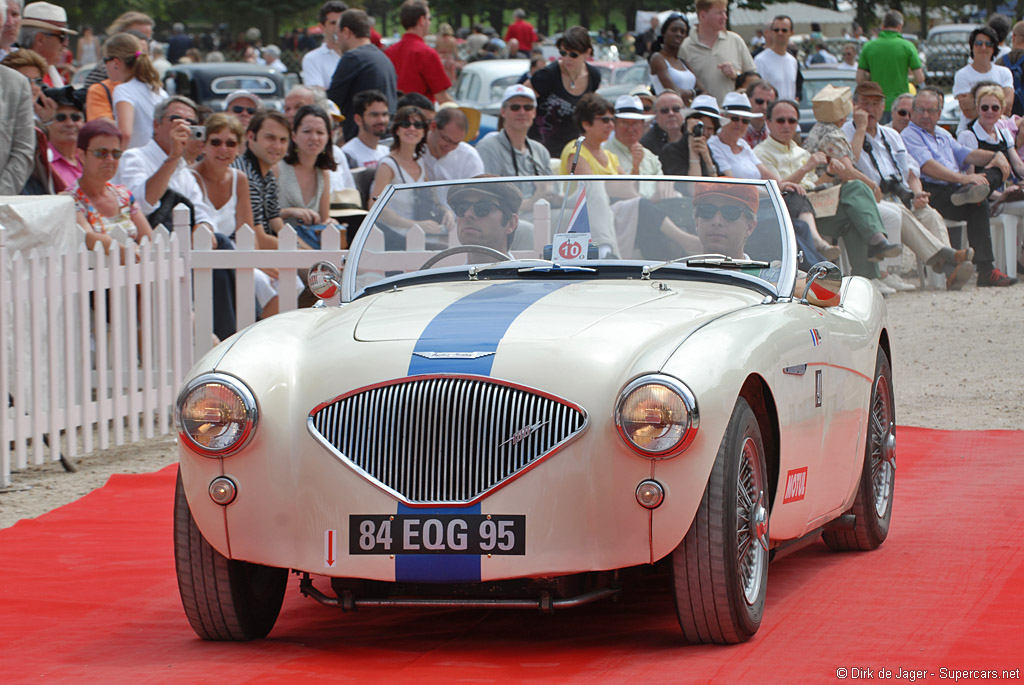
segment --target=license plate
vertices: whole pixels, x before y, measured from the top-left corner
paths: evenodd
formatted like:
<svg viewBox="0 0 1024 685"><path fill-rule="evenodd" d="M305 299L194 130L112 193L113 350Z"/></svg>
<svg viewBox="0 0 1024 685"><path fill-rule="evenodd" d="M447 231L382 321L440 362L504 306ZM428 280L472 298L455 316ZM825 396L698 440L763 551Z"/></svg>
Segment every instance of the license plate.
<svg viewBox="0 0 1024 685"><path fill-rule="evenodd" d="M397 515L350 515L349 528L349 555L405 554L525 555L525 515L429 515L401 514Z"/></svg>

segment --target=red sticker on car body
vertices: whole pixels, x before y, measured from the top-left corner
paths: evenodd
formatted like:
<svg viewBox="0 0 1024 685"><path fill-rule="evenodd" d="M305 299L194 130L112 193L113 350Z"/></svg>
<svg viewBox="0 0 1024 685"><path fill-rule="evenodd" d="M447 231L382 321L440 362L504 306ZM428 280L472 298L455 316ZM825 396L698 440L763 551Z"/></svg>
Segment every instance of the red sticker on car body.
<svg viewBox="0 0 1024 685"><path fill-rule="evenodd" d="M806 492L807 470L807 466L802 468L789 471L787 475L783 504L803 500Z"/></svg>

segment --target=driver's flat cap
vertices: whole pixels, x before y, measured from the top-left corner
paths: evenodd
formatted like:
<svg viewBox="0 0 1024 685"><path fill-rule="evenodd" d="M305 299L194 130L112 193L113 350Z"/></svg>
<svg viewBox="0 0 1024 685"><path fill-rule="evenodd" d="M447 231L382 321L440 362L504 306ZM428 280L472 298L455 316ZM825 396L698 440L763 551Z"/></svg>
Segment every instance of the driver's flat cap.
<svg viewBox="0 0 1024 685"><path fill-rule="evenodd" d="M450 191L447 196L449 204L472 192L492 197L498 200L500 205L508 211L514 213L518 212L523 199L522 193L517 186L509 182L494 182L488 183L469 184Z"/></svg>
<svg viewBox="0 0 1024 685"><path fill-rule="evenodd" d="M703 182L697 182L694 188L693 199L695 205L699 200L713 197L726 199L744 204L755 216L758 210L759 198L758 186L749 184L742 184Z"/></svg>

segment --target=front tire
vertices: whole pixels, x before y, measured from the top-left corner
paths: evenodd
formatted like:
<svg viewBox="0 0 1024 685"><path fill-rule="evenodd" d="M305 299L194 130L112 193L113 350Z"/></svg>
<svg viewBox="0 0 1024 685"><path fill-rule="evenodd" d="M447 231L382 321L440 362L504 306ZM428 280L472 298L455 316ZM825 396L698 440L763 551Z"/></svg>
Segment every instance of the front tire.
<svg viewBox="0 0 1024 685"><path fill-rule="evenodd" d="M691 643L731 644L746 641L758 630L764 610L767 580L768 552L767 471L761 432L753 411L745 399L739 398L736 403L696 515L687 534L672 555L674 597L677 616L685 637Z"/></svg>
<svg viewBox="0 0 1024 685"><path fill-rule="evenodd" d="M869 408L868 429L863 467L854 504L850 512L854 517L853 527L839 523L826 527L822 534L823 540L832 551L871 550L880 546L887 537L892 513L895 473L895 415L891 368L885 352L880 348L877 354L876 367Z"/></svg>
<svg viewBox="0 0 1024 685"><path fill-rule="evenodd" d="M271 630L281 609L287 581L287 570L226 558L210 545L200 532L189 509L179 471L175 490L174 523L175 564L179 591L185 612L191 626L198 636L206 640L223 641L244 641L264 638Z"/></svg>

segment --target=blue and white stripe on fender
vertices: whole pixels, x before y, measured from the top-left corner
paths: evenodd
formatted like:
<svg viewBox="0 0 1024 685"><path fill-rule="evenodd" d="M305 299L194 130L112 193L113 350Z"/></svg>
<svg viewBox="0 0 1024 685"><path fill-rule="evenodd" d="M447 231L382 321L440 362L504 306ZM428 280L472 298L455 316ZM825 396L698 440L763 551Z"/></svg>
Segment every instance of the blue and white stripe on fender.
<svg viewBox="0 0 1024 685"><path fill-rule="evenodd" d="M440 373L461 373L488 376L490 372L497 346L515 319L529 307L547 295L571 283L510 281L498 283L478 290L446 307L426 327L415 345L408 372L409 376ZM458 358L443 355L447 354L465 354ZM443 356L437 357L421 356L438 353Z"/></svg>
<svg viewBox="0 0 1024 685"><path fill-rule="evenodd" d="M429 323L416 343L408 372L409 376L440 373L460 373L486 376L490 374L498 344L516 318L538 300L570 283L512 281L497 283L476 291L446 307ZM481 558L477 555L395 555L395 580L399 582L433 582L440 583L479 582L481 578ZM468 515L481 513L481 503L468 507L412 508L399 502L397 513L423 516L438 515ZM420 356L426 352L433 356Z"/></svg>

